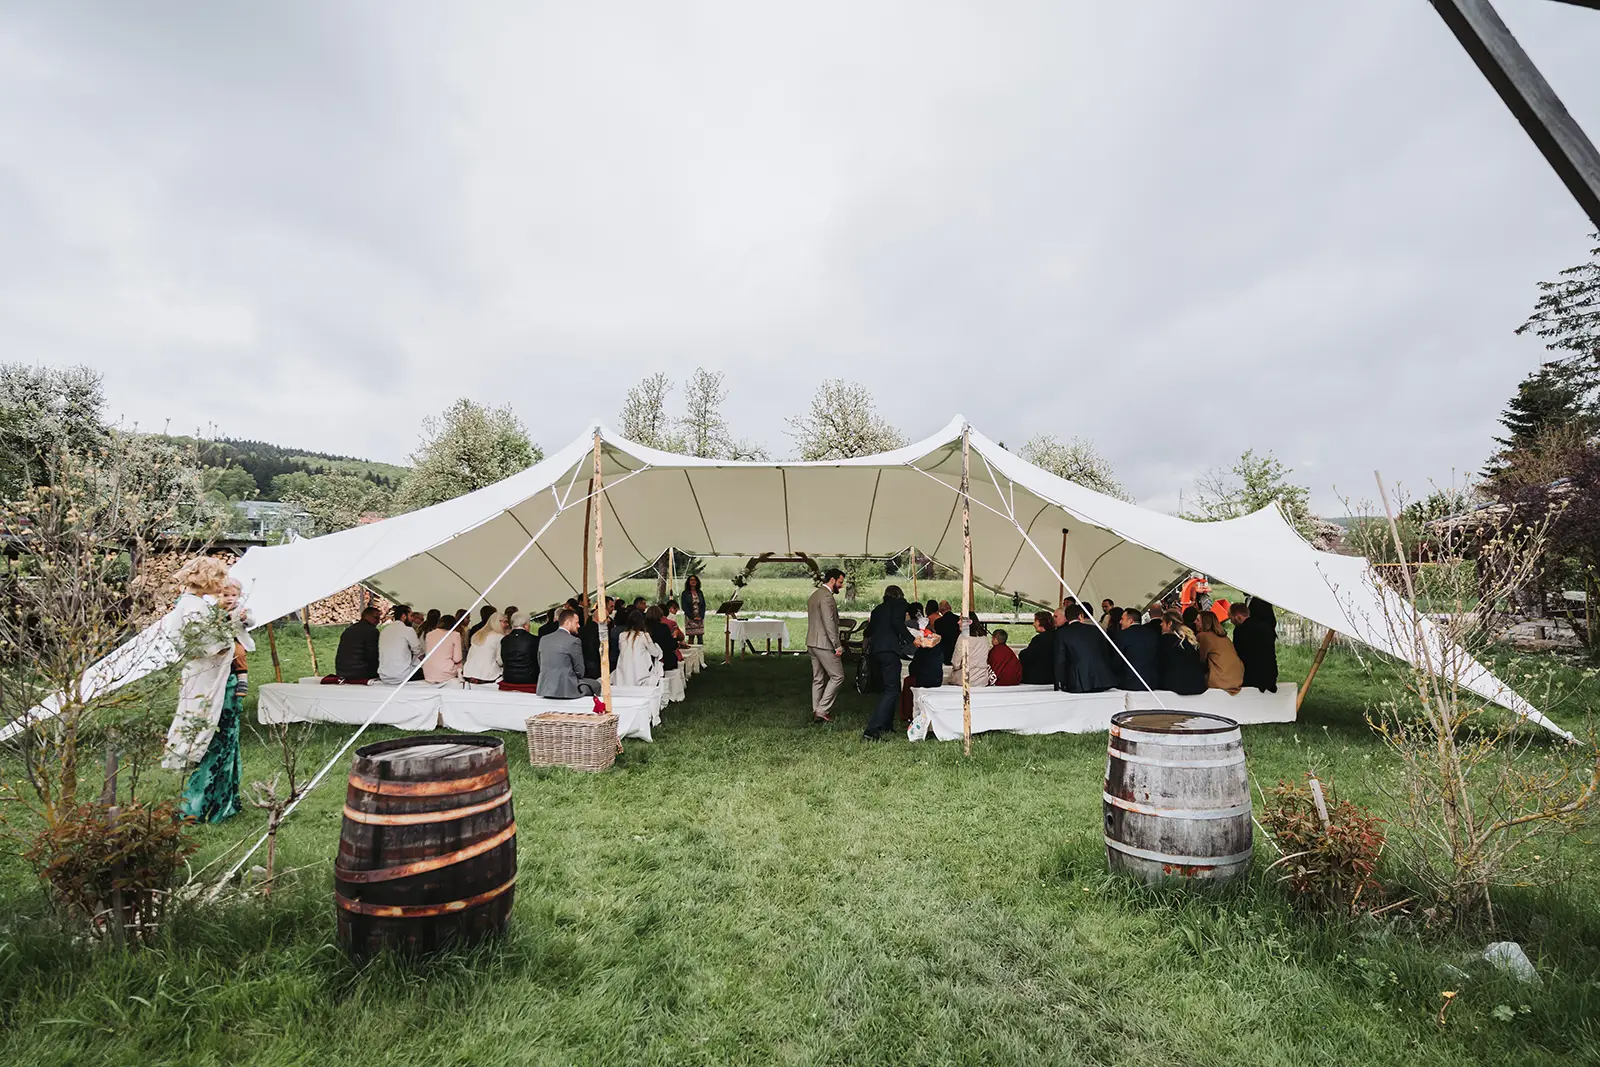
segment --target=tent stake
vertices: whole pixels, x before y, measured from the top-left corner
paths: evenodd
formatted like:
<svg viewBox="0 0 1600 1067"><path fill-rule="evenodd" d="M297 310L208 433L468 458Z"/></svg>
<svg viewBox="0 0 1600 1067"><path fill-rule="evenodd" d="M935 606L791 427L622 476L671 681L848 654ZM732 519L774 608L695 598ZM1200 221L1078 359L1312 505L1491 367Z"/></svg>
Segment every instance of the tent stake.
<svg viewBox="0 0 1600 1067"><path fill-rule="evenodd" d="M1062 528L1062 544L1058 577L1059 583L1057 600L1055 605L1058 609L1065 602L1066 590L1064 577L1067 548L1068 528Z"/></svg>
<svg viewBox="0 0 1600 1067"><path fill-rule="evenodd" d="M275 634L275 620L267 625L270 653L275 675L276 683L282 683L283 678Z"/></svg>
<svg viewBox="0 0 1600 1067"><path fill-rule="evenodd" d="M302 619L303 631L311 661L313 676L321 675L313 642L309 619L310 606L308 605L302 610Z"/></svg>
<svg viewBox="0 0 1600 1067"><path fill-rule="evenodd" d="M970 620L972 612L972 579L973 575L971 541L969 480L969 430L964 425L962 440L962 460L961 483L963 530L963 566L962 611L963 618ZM967 655L962 657L963 721L963 754L970 757L972 734L970 681Z"/></svg>
<svg viewBox="0 0 1600 1067"><path fill-rule="evenodd" d="M609 614L606 607L606 592L603 547L603 506L593 508L594 537L597 589L597 630L599 625L609 626ZM609 632L601 635L600 643L602 704L607 712L612 711L609 650ZM597 496L604 493L602 467L602 439L597 429L594 439L592 492Z"/></svg>
<svg viewBox="0 0 1600 1067"><path fill-rule="evenodd" d="M1329 648L1336 637L1336 633L1332 628L1328 628L1314 659L1313 663L1298 693L1295 706L1297 715L1305 698Z"/></svg>
<svg viewBox="0 0 1600 1067"><path fill-rule="evenodd" d="M594 481L592 477L589 482L588 495L585 501L586 505L583 538L582 573L582 590L580 594L580 604L587 609L591 607L588 602L589 574L589 544L594 494Z"/></svg>

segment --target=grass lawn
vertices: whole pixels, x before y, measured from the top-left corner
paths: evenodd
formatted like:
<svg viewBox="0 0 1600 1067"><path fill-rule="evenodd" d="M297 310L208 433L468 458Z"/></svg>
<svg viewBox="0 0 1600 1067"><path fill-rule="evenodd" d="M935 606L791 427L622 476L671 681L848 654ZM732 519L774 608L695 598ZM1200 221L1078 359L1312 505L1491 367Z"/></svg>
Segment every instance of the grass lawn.
<svg viewBox="0 0 1600 1067"><path fill-rule="evenodd" d="M519 825L520 877L511 929L504 941L445 959L353 965L335 949L331 873L343 795L339 774L288 823L280 859L297 871L270 901L175 916L167 943L125 956L75 943L50 923L31 875L12 859L0 868L0 1054L16 1065L291 1064L1081 1064L1568 1064L1600 1061L1600 870L1588 838L1562 859L1571 873L1559 892L1505 894L1503 935L1523 942L1545 979L1531 990L1464 960L1480 940L1440 940L1375 925L1313 922L1293 912L1264 875L1263 840L1252 882L1222 894L1149 891L1105 876L1099 795L1105 736L980 736L969 761L955 744L857 741L871 699L847 691L837 727L809 726L808 666L801 657L755 658L723 667L716 656L648 745L631 741L614 771L598 776L531 770L518 737L507 735ZM1358 800L1385 762L1359 715L1373 693L1353 657L1331 653L1299 724L1246 729L1250 765L1266 785L1315 765ZM224 826L202 828L201 864L260 831L264 819L253 809ZM256 740L246 744L246 781L272 773L272 754ZM288 675L308 672L303 641L281 632ZM324 759L347 734L344 728L319 727L312 748ZM1284 676L1303 676L1311 650L1284 649ZM1443 1028L1435 1021L1445 989L1460 991ZM251 662L257 686L271 678L264 650ZM331 663L334 630L319 631L319 654Z"/></svg>

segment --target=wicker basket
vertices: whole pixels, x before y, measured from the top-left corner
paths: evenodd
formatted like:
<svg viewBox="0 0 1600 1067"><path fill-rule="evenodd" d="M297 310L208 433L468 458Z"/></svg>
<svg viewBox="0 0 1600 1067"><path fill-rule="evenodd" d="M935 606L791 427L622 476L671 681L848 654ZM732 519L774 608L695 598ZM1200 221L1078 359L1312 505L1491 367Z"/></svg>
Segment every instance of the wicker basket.
<svg viewBox="0 0 1600 1067"><path fill-rule="evenodd" d="M583 771L604 771L613 765L619 746L616 713L596 714L586 713L549 712L526 719L530 762L534 767L560 766Z"/></svg>

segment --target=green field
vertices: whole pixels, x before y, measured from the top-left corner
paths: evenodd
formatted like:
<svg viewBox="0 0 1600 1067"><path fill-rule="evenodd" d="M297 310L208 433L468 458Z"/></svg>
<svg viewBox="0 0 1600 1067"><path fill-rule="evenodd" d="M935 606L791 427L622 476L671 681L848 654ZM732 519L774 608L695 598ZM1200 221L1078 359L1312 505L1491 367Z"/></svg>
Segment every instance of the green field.
<svg viewBox="0 0 1600 1067"><path fill-rule="evenodd" d="M1425 937L1400 924L1321 922L1295 913L1265 873L1264 842L1250 883L1219 894L1147 891L1104 875L1100 792L1105 736L979 736L968 760L958 744L857 741L871 698L845 692L837 727L810 726L804 658L765 657L711 667L668 712L653 745L630 741L616 768L599 776L531 770L518 737L508 734L519 827L520 882L509 936L469 953L414 963L350 964L335 947L331 873L343 795L338 775L289 822L280 860L295 871L272 898L210 911L179 908L161 945L127 956L83 944L48 918L36 883L15 859L0 867L0 1051L15 1065L298 1064L934 1064L1347 1065L1568 1064L1600 1061L1600 868L1589 832L1558 860L1568 873L1558 890L1505 893L1501 936L1523 942L1545 980L1531 989L1466 960L1485 940ZM1250 767L1265 785L1315 766L1358 800L1388 764L1360 717L1375 694L1353 657L1333 652L1297 725L1246 728ZM203 827L196 866L224 858L265 821L253 808L223 827ZM272 773L269 750L256 739L246 744L246 781ZM304 646L287 630L280 643L289 676L309 672ZM348 730L319 727L312 747L326 759ZM1302 676L1310 650L1284 649L1284 676ZM1436 1020L1444 989L1460 991L1443 1027ZM331 662L335 630L317 632L322 662ZM264 651L251 660L257 686L271 678Z"/></svg>

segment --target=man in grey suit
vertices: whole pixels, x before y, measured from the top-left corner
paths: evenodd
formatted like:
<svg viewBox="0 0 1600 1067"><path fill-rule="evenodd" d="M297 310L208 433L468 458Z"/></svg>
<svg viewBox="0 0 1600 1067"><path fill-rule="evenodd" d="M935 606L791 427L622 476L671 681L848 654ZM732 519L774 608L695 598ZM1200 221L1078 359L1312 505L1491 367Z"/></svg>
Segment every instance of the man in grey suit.
<svg viewBox="0 0 1600 1067"><path fill-rule="evenodd" d="M813 723L832 723L831 709L844 679L842 659L843 649L839 633L839 615L835 596L844 584L844 573L836 567L825 571L823 582L810 597L807 607L807 648L812 664Z"/></svg>
<svg viewBox="0 0 1600 1067"><path fill-rule="evenodd" d="M577 633L579 626L579 612L564 606L556 612L554 618L557 628L538 640L538 696L555 699L574 699L595 693L595 683L584 679L584 659L582 645Z"/></svg>

